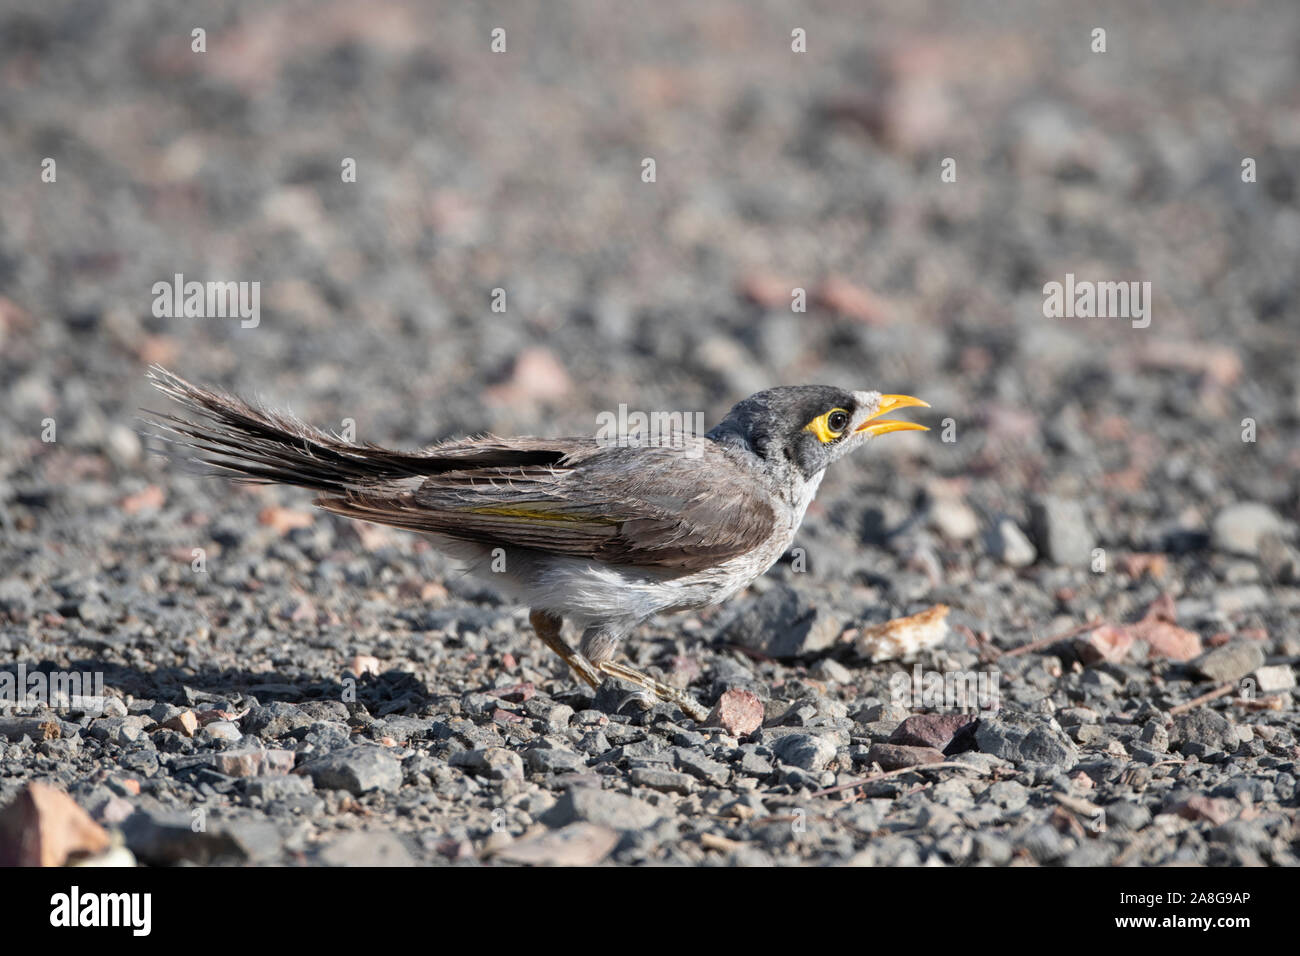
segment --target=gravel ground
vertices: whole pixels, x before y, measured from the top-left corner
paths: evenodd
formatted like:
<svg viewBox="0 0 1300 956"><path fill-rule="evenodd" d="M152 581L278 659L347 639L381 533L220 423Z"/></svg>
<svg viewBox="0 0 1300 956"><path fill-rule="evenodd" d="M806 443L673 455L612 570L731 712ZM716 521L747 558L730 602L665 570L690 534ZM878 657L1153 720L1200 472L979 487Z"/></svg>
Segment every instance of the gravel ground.
<svg viewBox="0 0 1300 956"><path fill-rule="evenodd" d="M1103 5L1085 15L1036 5L896 4L662 3L637 11L589 1L516 11L507 5L210 3L197 15L169 5L15 1L0 16L0 670L102 672L108 701L98 716L70 708L0 714L0 806L37 781L65 790L140 862L1022 865L1295 864L1300 640L1300 387L1295 376L1300 245L1300 8L1293 3ZM148 363L276 403L363 440L409 447L464 433L592 434L604 409L700 410L710 424L745 394L771 385L816 382L921 395L933 404L932 433L889 436L830 472L788 559L726 607L647 623L627 646L631 661L722 709L702 724L606 688L585 693L529 632L526 615L411 535L311 513L306 493L234 487L188 475L149 454L137 433ZM1044 317L1044 285L1064 278L1151 282L1150 319ZM260 321L155 316L154 282L260 281ZM952 609L916 662L873 658L872 627L942 605ZM908 696L913 674L997 680L975 713ZM493 27L506 28L506 53L489 50ZM794 28L807 30L807 53L790 51Z"/></svg>

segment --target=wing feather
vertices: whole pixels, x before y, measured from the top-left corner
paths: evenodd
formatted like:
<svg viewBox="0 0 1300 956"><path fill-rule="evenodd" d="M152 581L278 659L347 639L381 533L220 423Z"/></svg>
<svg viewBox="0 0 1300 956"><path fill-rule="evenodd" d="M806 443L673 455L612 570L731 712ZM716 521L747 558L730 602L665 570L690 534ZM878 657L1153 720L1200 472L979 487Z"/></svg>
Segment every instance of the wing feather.
<svg viewBox="0 0 1300 956"><path fill-rule="evenodd" d="M414 492L392 495L370 492L318 499L320 506L337 513L494 546L523 547L620 564L690 571L701 570L750 551L766 541L775 530L776 514L758 478L704 439L698 457L689 457L672 448L602 448L592 439L579 451L573 447L584 440L568 439L566 467L477 469L431 476Z"/></svg>

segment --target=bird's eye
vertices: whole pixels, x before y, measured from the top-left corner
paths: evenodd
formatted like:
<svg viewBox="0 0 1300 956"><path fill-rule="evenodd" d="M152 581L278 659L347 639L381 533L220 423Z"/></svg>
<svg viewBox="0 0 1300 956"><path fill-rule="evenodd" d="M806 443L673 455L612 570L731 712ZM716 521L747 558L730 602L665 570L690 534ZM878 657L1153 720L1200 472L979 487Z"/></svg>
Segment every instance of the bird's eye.
<svg viewBox="0 0 1300 956"><path fill-rule="evenodd" d="M850 422L851 418L847 410L840 408L836 408L822 414L806 425L804 430L812 433L823 444L829 444L839 439Z"/></svg>

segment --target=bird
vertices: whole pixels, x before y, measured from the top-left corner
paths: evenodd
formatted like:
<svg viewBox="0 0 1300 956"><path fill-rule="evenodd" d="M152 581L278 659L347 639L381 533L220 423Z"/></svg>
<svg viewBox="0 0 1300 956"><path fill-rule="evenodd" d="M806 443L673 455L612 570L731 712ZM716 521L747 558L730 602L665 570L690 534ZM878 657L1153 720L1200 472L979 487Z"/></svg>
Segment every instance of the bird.
<svg viewBox="0 0 1300 956"><path fill-rule="evenodd" d="M694 610L724 602L748 586L786 554L829 466L885 433L929 429L915 422L880 418L893 410L930 405L912 396L816 385L776 386L742 399L705 435L678 428L662 434L556 438L477 436L407 451L351 442L285 414L216 389L198 386L155 364L146 377L185 414L148 412L152 433L190 464L237 481L299 486L315 493L315 505L334 514L415 532L528 608L532 630L584 682L596 689L607 676L632 684L640 695L672 703L697 722L709 712L690 695L615 660L620 644L638 625L657 614ZM566 620L581 634L575 649L561 635Z"/></svg>

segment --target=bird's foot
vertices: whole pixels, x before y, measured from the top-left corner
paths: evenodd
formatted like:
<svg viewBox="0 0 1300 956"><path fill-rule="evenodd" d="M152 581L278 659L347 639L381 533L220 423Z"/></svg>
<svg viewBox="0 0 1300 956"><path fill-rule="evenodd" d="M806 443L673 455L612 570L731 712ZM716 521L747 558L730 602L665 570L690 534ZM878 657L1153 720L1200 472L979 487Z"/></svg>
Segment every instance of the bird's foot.
<svg viewBox="0 0 1300 956"><path fill-rule="evenodd" d="M611 714L650 710L658 701L657 697L650 691L639 684L633 685L621 679L606 675L601 686L597 689L591 706L595 709Z"/></svg>
<svg viewBox="0 0 1300 956"><path fill-rule="evenodd" d="M611 661L602 661L594 665L597 669L607 675L627 682L642 688L661 700L674 704L687 716L698 722L706 719L709 711L683 691L665 684L630 667Z"/></svg>

